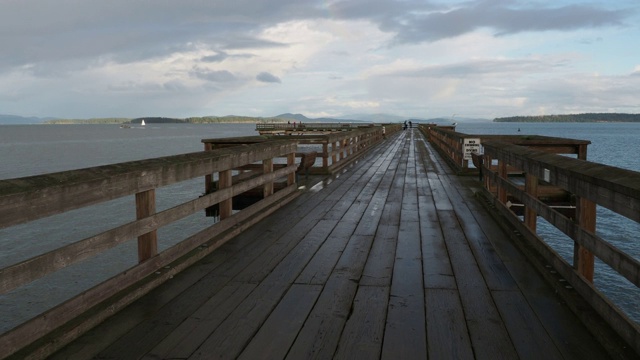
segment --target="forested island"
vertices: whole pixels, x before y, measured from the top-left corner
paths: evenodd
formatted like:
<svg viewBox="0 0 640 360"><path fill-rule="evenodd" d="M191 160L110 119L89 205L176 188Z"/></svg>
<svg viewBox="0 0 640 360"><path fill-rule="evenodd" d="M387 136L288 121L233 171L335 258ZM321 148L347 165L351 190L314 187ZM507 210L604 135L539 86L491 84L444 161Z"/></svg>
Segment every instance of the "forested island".
<svg viewBox="0 0 640 360"><path fill-rule="evenodd" d="M265 121L274 122L285 122L289 120L285 118L273 117L265 118L259 117L235 116L231 115L219 117L217 116L191 117L182 119L178 118L158 117L123 118L102 118L80 119L57 119L45 121L45 124L140 124L144 120L146 124L159 123L186 123L197 124L220 123L257 123Z"/></svg>
<svg viewBox="0 0 640 360"><path fill-rule="evenodd" d="M584 113L582 114L548 115L528 116L519 116L495 118L493 122L640 122L640 114L610 113Z"/></svg>

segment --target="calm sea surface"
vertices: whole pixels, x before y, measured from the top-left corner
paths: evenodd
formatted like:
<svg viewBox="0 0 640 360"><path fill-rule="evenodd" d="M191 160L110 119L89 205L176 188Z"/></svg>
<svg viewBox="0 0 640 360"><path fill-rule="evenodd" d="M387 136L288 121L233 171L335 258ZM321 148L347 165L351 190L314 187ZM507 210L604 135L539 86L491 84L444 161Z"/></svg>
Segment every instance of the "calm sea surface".
<svg viewBox="0 0 640 360"><path fill-rule="evenodd" d="M151 124L143 128L122 129L115 125L0 125L0 180L198 151L204 149L200 139L257 135L254 124L214 124L200 125L178 124ZM40 220L27 226L16 226L0 230L0 268L45 252L135 219L134 201L132 197L112 201L102 205ZM135 264L136 260L135 242L128 242L86 263L75 265L8 294L0 296L0 333L5 331L77 293L81 292ZM640 136L640 124L625 123L617 124L593 123L586 124L564 123L458 123L457 131L469 134L498 134L543 135L590 140L588 160L637 171L640 171L640 159L637 155ZM598 234L640 260L640 225L598 208ZM630 283L616 275L603 264L597 263L595 284L615 300L631 317L640 323L639 292ZM159 190L157 194L158 211L176 205L183 196L198 197L203 191L202 179L192 181ZM200 214L196 214L158 232L160 250L170 246L181 237L173 236L186 228L195 230L209 226L212 220ZM573 242L542 222L540 231L547 242L569 261L573 251Z"/></svg>

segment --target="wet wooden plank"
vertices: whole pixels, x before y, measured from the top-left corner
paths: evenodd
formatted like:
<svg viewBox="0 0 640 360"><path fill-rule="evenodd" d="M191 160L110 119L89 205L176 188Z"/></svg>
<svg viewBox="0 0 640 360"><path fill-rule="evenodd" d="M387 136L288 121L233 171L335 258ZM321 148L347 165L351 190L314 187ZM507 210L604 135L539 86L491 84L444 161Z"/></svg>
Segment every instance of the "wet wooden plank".
<svg viewBox="0 0 640 360"><path fill-rule="evenodd" d="M420 229L422 240L422 248L424 279L424 288L454 289L457 287L451 265L447 248L434 204L430 197L420 197L419 205L420 219Z"/></svg>
<svg viewBox="0 0 640 360"><path fill-rule="evenodd" d="M428 345L428 356L432 359L474 359L473 351L467 329L463 311L458 292L451 289L427 289L425 292Z"/></svg>
<svg viewBox="0 0 640 360"><path fill-rule="evenodd" d="M460 295L472 344L477 358L515 358L517 354L513 346L489 291L466 240L465 236L453 211L439 211L438 213L442 224L442 228L449 251L452 265Z"/></svg>
<svg viewBox="0 0 640 360"><path fill-rule="evenodd" d="M415 178L415 154L411 147L412 141L406 141L403 151L404 156L398 168L398 173L405 176L396 176L394 180L394 186L399 186L402 190L399 231L391 286L389 303L381 358L386 359L411 358L426 358L426 336L423 283L423 271L421 253L418 201Z"/></svg>
<svg viewBox="0 0 640 360"><path fill-rule="evenodd" d="M562 359L563 357L556 347L552 340L527 302L519 291L493 291L493 298L509 332L510 336L518 354L521 359L539 359L539 354L544 354L545 359Z"/></svg>
<svg viewBox="0 0 640 360"><path fill-rule="evenodd" d="M327 231L324 226L316 226L282 261L278 263L264 280L260 282L252 294L243 301L239 305L190 357L194 359L209 359L213 353L225 357L237 357L252 337L276 306L290 286L306 265L328 235L321 231Z"/></svg>
<svg viewBox="0 0 640 360"><path fill-rule="evenodd" d="M322 289L321 285L307 285L293 284L289 290L242 353L240 354L239 359L280 359L284 358L297 335Z"/></svg>
<svg viewBox="0 0 640 360"><path fill-rule="evenodd" d="M249 284L233 283L226 286L219 291L205 303L195 312L178 326L169 334L156 344L150 351L146 351L144 358L151 359L174 358L185 358L191 355L210 334L223 322L227 315L237 307L255 288L257 284ZM140 350L140 347L134 343L129 349L126 348L115 354L117 359L125 353L129 356L134 357L132 350Z"/></svg>
<svg viewBox="0 0 640 360"><path fill-rule="evenodd" d="M425 315L423 281L423 269L421 256L420 231L419 222L403 220L417 218L417 205L410 201L405 202L403 197L403 206L391 287L388 313L381 358L386 359L422 359L427 357Z"/></svg>
<svg viewBox="0 0 640 360"><path fill-rule="evenodd" d="M378 358L381 350L386 314L389 296L389 286L360 286L356 294L353 304L352 311L342 333L336 353L334 358L341 359L360 359L365 360Z"/></svg>
<svg viewBox="0 0 640 360"><path fill-rule="evenodd" d="M341 331L351 310L351 306L357 289L357 284L361 276L373 240L372 236L353 235L350 240L335 268L326 284L322 293L287 357L293 359L318 357L323 358L330 358L336 349Z"/></svg>
<svg viewBox="0 0 640 360"><path fill-rule="evenodd" d="M350 221L341 221L335 227L329 236L329 240L324 242L320 248L302 272L295 281L295 283L302 284L325 284L343 252L357 224Z"/></svg>
<svg viewBox="0 0 640 360"><path fill-rule="evenodd" d="M460 191L469 191L454 185L457 181L447 176L443 176L442 183L454 206L454 210L458 218L461 227L467 239L469 246L473 252L477 263L489 288L493 290L513 290L517 287L515 282L483 230L479 224L474 212L470 210L469 203L472 201L465 201Z"/></svg>

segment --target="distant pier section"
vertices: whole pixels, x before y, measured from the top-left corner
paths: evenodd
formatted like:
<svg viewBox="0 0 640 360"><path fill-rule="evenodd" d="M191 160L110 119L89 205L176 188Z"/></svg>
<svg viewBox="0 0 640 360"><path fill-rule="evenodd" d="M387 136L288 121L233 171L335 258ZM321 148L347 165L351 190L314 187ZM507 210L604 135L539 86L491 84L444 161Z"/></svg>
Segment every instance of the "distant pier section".
<svg viewBox="0 0 640 360"><path fill-rule="evenodd" d="M292 122L288 123L260 123L256 124L256 131L258 131L260 135L299 135L307 133L328 133L340 131L347 131L359 128L373 127L375 125L371 123L352 123L348 122L342 123L338 123L334 122L330 123L313 123Z"/></svg>

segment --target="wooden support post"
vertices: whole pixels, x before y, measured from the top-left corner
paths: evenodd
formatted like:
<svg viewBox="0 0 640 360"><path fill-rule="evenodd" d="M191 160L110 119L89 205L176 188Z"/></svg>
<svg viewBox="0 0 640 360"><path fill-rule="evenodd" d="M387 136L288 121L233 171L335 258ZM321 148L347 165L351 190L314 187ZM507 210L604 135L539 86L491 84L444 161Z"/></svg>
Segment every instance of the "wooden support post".
<svg viewBox="0 0 640 360"><path fill-rule="evenodd" d="M538 187L538 178L531 174L527 173L525 176L525 192L531 196L537 199ZM537 214L534 210L527 206L525 207L524 218L525 226L531 230L534 234L536 232L537 224Z"/></svg>
<svg viewBox="0 0 640 360"><path fill-rule="evenodd" d="M155 189L145 191L135 194L136 204L136 218L139 220L155 214L156 203L155 198ZM155 230L139 236L138 239L138 259L139 263L151 258L157 254L157 231Z"/></svg>
<svg viewBox="0 0 640 360"><path fill-rule="evenodd" d="M263 197L265 198L273 194L274 190L274 183L272 182L268 182L263 185ZM264 159L263 162L263 174L273 173L273 159Z"/></svg>
<svg viewBox="0 0 640 360"><path fill-rule="evenodd" d="M336 164L337 160L335 153L337 151L338 147L338 142L336 141L337 142L332 142L332 165Z"/></svg>
<svg viewBox="0 0 640 360"><path fill-rule="evenodd" d="M578 154L577 158L583 160L587 160L587 145L585 144L581 145L579 145Z"/></svg>
<svg viewBox="0 0 640 360"><path fill-rule="evenodd" d="M484 158L481 165L484 167L482 168L483 174L483 179L485 188L490 192L491 192L491 187L492 185L490 177L490 176L485 175L493 171L492 170L491 167L492 163L492 159L491 157L487 155L483 155Z"/></svg>
<svg viewBox="0 0 640 360"><path fill-rule="evenodd" d="M219 171L219 180L218 182L219 186L219 190L227 188L232 186L232 170ZM220 221L232 215L232 198L230 198L220 202L219 205L220 211L219 209Z"/></svg>
<svg viewBox="0 0 640 360"><path fill-rule="evenodd" d="M329 149L328 142L325 141L323 144L323 171L327 172L329 164L328 163L328 159Z"/></svg>
<svg viewBox="0 0 640 360"><path fill-rule="evenodd" d="M505 161L503 160L499 160L498 163L498 175L505 180L509 179L508 178L507 169L507 165ZM501 184L497 184L498 190L498 199L502 204L506 204L507 200L507 191L505 187L500 185Z"/></svg>
<svg viewBox="0 0 640 360"><path fill-rule="evenodd" d="M292 167L295 163L295 153L291 153L287 155L287 165ZM294 173L289 173L287 179L287 185L292 185L296 183L296 174ZM325 159L322 161L326 161L326 157Z"/></svg>
<svg viewBox="0 0 640 360"><path fill-rule="evenodd" d="M584 277L588 282L593 282L594 274L594 257L593 253L577 243L574 244L574 267L578 273ZM596 204L584 198L579 198L577 202L577 218L579 226L585 230L595 233L596 225Z"/></svg>
<svg viewBox="0 0 640 360"><path fill-rule="evenodd" d="M212 174L208 174L206 175L205 176L205 194L209 194L210 193L214 190L213 187L213 176ZM209 143L205 143L204 146L204 151L209 151L213 150L213 144Z"/></svg>

